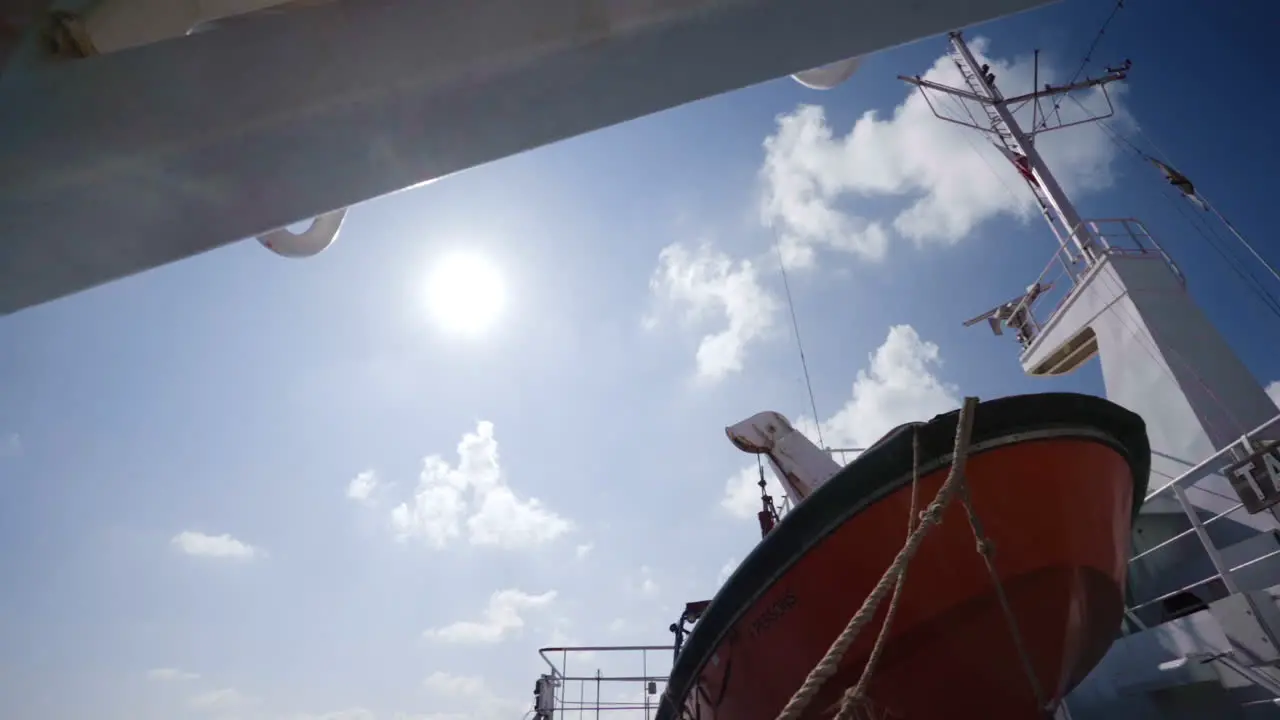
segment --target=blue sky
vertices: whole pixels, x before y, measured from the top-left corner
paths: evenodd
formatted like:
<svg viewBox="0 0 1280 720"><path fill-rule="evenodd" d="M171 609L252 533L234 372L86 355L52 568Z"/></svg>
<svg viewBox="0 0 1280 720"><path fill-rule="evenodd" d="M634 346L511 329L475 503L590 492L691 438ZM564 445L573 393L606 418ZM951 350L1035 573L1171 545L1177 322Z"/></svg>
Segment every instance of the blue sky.
<svg viewBox="0 0 1280 720"><path fill-rule="evenodd" d="M784 303L773 237L785 237L792 287L827 442L867 443L895 424L949 409L958 398L1057 389L1102 392L1097 366L1054 381L1023 378L1011 342L959 324L1028 285L1051 256L1052 240L1005 165L992 170L943 123L921 119L895 75L925 73L945 51L937 37L869 57L846 86L819 94L785 78L567 141L353 208L337 244L309 261L283 261L249 241L0 319L0 649L0 715L27 718L511 718L520 715L539 667L535 647L557 644L664 643L683 602L707 597L758 536L738 482L754 464L725 441L722 428L764 408L811 417ZM1125 126L1139 125L1273 261L1280 254L1265 236L1280 147L1264 120L1280 110L1263 57L1280 11L1261 2L1211 8L1189 0L1129 0L1105 36L1091 68L1130 57L1135 69L1119 100ZM1140 216L1191 275L1191 289L1261 381L1280 378L1271 338L1277 320L1249 295L1162 195L1162 178L1095 131L1066 131L1043 144L1086 216ZM1070 76L1111 3L1076 0L974 29L1011 85L1038 46L1045 71ZM431 319L426 288L434 262L462 249L486 257L504 275L506 304L496 324L478 337L447 333ZM831 191L817 208L795 189L818 178ZM870 141L844 142L855 122ZM371 492L351 492L361 472ZM884 228L880 245L865 226Z"/></svg>

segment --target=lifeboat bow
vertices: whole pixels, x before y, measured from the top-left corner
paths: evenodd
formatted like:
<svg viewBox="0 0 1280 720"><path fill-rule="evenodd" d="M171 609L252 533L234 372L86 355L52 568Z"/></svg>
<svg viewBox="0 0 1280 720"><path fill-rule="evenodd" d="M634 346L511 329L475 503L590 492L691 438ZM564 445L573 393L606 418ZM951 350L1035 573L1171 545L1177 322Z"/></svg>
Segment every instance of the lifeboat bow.
<svg viewBox="0 0 1280 720"><path fill-rule="evenodd" d="M766 456L794 503L703 609L679 650L655 720L817 720L847 707L845 693L857 685L859 700L883 716L909 720L951 717L1039 720L1088 674L1109 648L1120 628L1132 522L1146 487L1151 455L1142 418L1102 398L1051 392L966 403L966 424L958 411L897 428L843 469L778 413L763 412L726 429L730 439L741 451ZM967 442L957 443L958 430L969 427ZM876 606L893 585L893 599Z"/></svg>

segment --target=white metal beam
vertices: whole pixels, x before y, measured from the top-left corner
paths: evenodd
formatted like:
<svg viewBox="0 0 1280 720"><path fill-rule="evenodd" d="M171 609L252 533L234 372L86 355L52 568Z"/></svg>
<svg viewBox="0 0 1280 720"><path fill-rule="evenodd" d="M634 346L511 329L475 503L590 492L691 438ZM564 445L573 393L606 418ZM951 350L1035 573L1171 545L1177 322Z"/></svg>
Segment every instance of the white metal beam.
<svg viewBox="0 0 1280 720"><path fill-rule="evenodd" d="M715 94L1043 4L1043 0L382 0L344 0L106 55L31 69L0 87L0 315L518 152Z"/></svg>

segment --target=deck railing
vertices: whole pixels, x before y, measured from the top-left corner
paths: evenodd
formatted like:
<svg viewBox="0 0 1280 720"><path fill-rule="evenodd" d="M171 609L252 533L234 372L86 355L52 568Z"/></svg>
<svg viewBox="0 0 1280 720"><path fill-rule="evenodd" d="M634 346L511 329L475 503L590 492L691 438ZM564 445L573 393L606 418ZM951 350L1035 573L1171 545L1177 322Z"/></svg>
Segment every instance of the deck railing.
<svg viewBox="0 0 1280 720"><path fill-rule="evenodd" d="M1139 257L1165 263L1180 283L1185 286L1185 277L1177 264L1140 220L1133 218L1102 218L1082 221L1073 231L1073 236L1078 238L1090 248L1091 259L1082 257L1071 243L1063 243L1054 253L1034 284L1045 289L1031 302L1024 301L1015 309L1024 317L1026 343L1024 347L1024 355L1030 352L1030 346L1072 296L1074 291L1090 273L1097 271L1104 257L1113 256Z"/></svg>
<svg viewBox="0 0 1280 720"><path fill-rule="evenodd" d="M1212 575L1177 589L1140 602L1125 609L1127 617L1139 627L1146 627L1135 614L1141 610L1215 582L1221 582L1228 594L1241 592L1234 574L1280 555L1280 550L1265 552L1238 564L1229 566L1207 530L1208 525L1244 509L1244 503L1236 503L1227 509L1203 520L1187 496L1186 490L1209 476L1222 473L1228 466L1253 454L1262 435L1280 426L1280 413L1270 419L1175 478L1148 492L1143 500L1144 504L1168 493L1177 501L1189 520L1190 528L1130 557L1130 565L1163 550L1185 538L1195 535L1214 568Z"/></svg>
<svg viewBox="0 0 1280 720"><path fill-rule="evenodd" d="M606 720L619 720L619 716L636 720L651 720L656 712L658 701L665 689L673 660L674 648L669 645L635 645L631 646L601 646L549 647L540 649L539 654L548 666L554 692L551 710L544 716L546 720L600 720L602 713L607 714Z"/></svg>

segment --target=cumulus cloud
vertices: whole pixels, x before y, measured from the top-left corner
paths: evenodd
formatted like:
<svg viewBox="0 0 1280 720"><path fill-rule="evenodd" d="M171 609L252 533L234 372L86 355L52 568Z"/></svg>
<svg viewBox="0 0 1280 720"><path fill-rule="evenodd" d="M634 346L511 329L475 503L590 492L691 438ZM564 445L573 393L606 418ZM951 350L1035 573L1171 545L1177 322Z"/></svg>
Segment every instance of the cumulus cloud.
<svg viewBox="0 0 1280 720"><path fill-rule="evenodd" d="M425 687L434 694L448 697L473 696L481 694L485 689L483 678L476 676L458 675L437 671L428 676L424 682Z"/></svg>
<svg viewBox="0 0 1280 720"><path fill-rule="evenodd" d="M741 518L754 518L761 509L761 492L758 484L760 476L758 466L754 465L744 467L726 481L724 492L720 502L721 507L731 515ZM766 467L764 473L766 484L766 492L778 501L785 496L785 491L770 468Z"/></svg>
<svg viewBox="0 0 1280 720"><path fill-rule="evenodd" d="M499 642L511 634L519 632L525 626L524 611L544 608L554 600L557 592L549 591L535 596L517 589L507 589L492 593L481 619L455 622L443 627L426 631L426 637L445 642L472 644L493 644Z"/></svg>
<svg viewBox="0 0 1280 720"><path fill-rule="evenodd" d="M257 698L247 695L233 688L223 688L199 694L191 698L190 704L193 709L214 715L223 716L227 714L239 712L260 702Z"/></svg>
<svg viewBox="0 0 1280 720"><path fill-rule="evenodd" d="M391 513L391 522L399 539L419 538L440 549L465 532L470 543L513 549L546 543L571 530L571 523L546 507L536 498L522 499L507 485L500 465L493 423L481 421L473 433L466 433L458 445L459 464L454 468L441 457L433 455L425 459L417 488L411 501L399 504Z"/></svg>
<svg viewBox="0 0 1280 720"><path fill-rule="evenodd" d="M943 363L937 344L922 340L911 325L897 325L890 328L884 343L870 354L868 368L859 371L852 385L850 398L838 412L822 423L822 436L830 447L866 447L878 440L888 431L903 423L928 419L959 407L960 401L957 388L940 380L935 373Z"/></svg>
<svg viewBox="0 0 1280 720"><path fill-rule="evenodd" d="M184 531L171 538L171 545L186 554L194 556L233 559L250 559L261 554L261 550L237 539L228 534L209 535L196 531Z"/></svg>
<svg viewBox="0 0 1280 720"><path fill-rule="evenodd" d="M960 403L957 388L940 380L936 373L942 362L938 345L922 339L911 325L891 326L884 342L869 355L867 368L859 370L852 385L850 397L834 415L821 423L823 439L829 447L867 447L881 438L886 432L906 422L927 420L938 414L955 409ZM720 506L736 517L753 517L760 507L757 466L753 465L744 468L728 480ZM817 443L816 423L802 416L793 425ZM771 471L766 470L767 491L776 498L783 496L782 488Z"/></svg>
<svg viewBox="0 0 1280 720"><path fill-rule="evenodd" d="M349 483L347 489L347 497L358 502L366 503L371 501L373 495L380 485L379 480L374 470L366 470L357 474Z"/></svg>
<svg viewBox="0 0 1280 720"><path fill-rule="evenodd" d="M789 267L809 267L820 249L847 252L872 261L884 258L893 234L917 242L955 243L984 221L1001 214L1028 219L1036 212L1033 197L1007 158L983 134L937 119L920 92L911 88L909 96L886 117L869 110L843 135L831 127L821 107L806 105L778 118L776 132L764 141L765 159L760 174L764 185L760 209L762 221L780 233L785 265ZM1118 152L1100 127L1088 124L1040 135L1035 144L1067 191L1076 193L1107 188L1113 183L1112 162ZM989 64L1007 96L1030 89L1034 75L1030 57L1002 61L986 54L987 42L980 38L969 43L980 62ZM1085 119L1085 108L1094 115L1106 114L1107 102L1100 89L1074 93L1080 105L1068 98L1058 108L1062 123ZM955 87L965 87L956 64L944 54L922 75L924 79ZM907 201L887 225L859 214L859 203L882 202L885 197ZM928 91L938 112L969 121L963 101ZM1122 106L1123 85L1109 88L1121 124L1133 123ZM1041 63L1040 83L1064 82L1063 73ZM1024 128L1031 128L1030 104L1013 113ZM972 116L985 123L984 110L970 102Z"/></svg>
<svg viewBox="0 0 1280 720"><path fill-rule="evenodd" d="M147 672L147 678L153 681L164 682L187 681L199 679L199 674L188 672L173 668L156 668Z"/></svg>
<svg viewBox="0 0 1280 720"><path fill-rule="evenodd" d="M721 568L717 575L716 584L717 588L723 585L738 567L739 561L735 558L730 558Z"/></svg>
<svg viewBox="0 0 1280 720"><path fill-rule="evenodd" d="M757 267L750 259L737 261L705 244L692 250L679 243L667 246L660 252L657 266L650 280L650 292L662 305L675 311L687 323L706 323L714 318L722 325L721 329L703 336L696 352L697 373L701 379L713 381L742 370L746 350L750 344L764 337L773 326L779 303L761 284Z"/></svg>
<svg viewBox="0 0 1280 720"><path fill-rule="evenodd" d="M658 594L659 587L653 576L652 569L646 565L640 568L640 592L645 595L652 596Z"/></svg>

